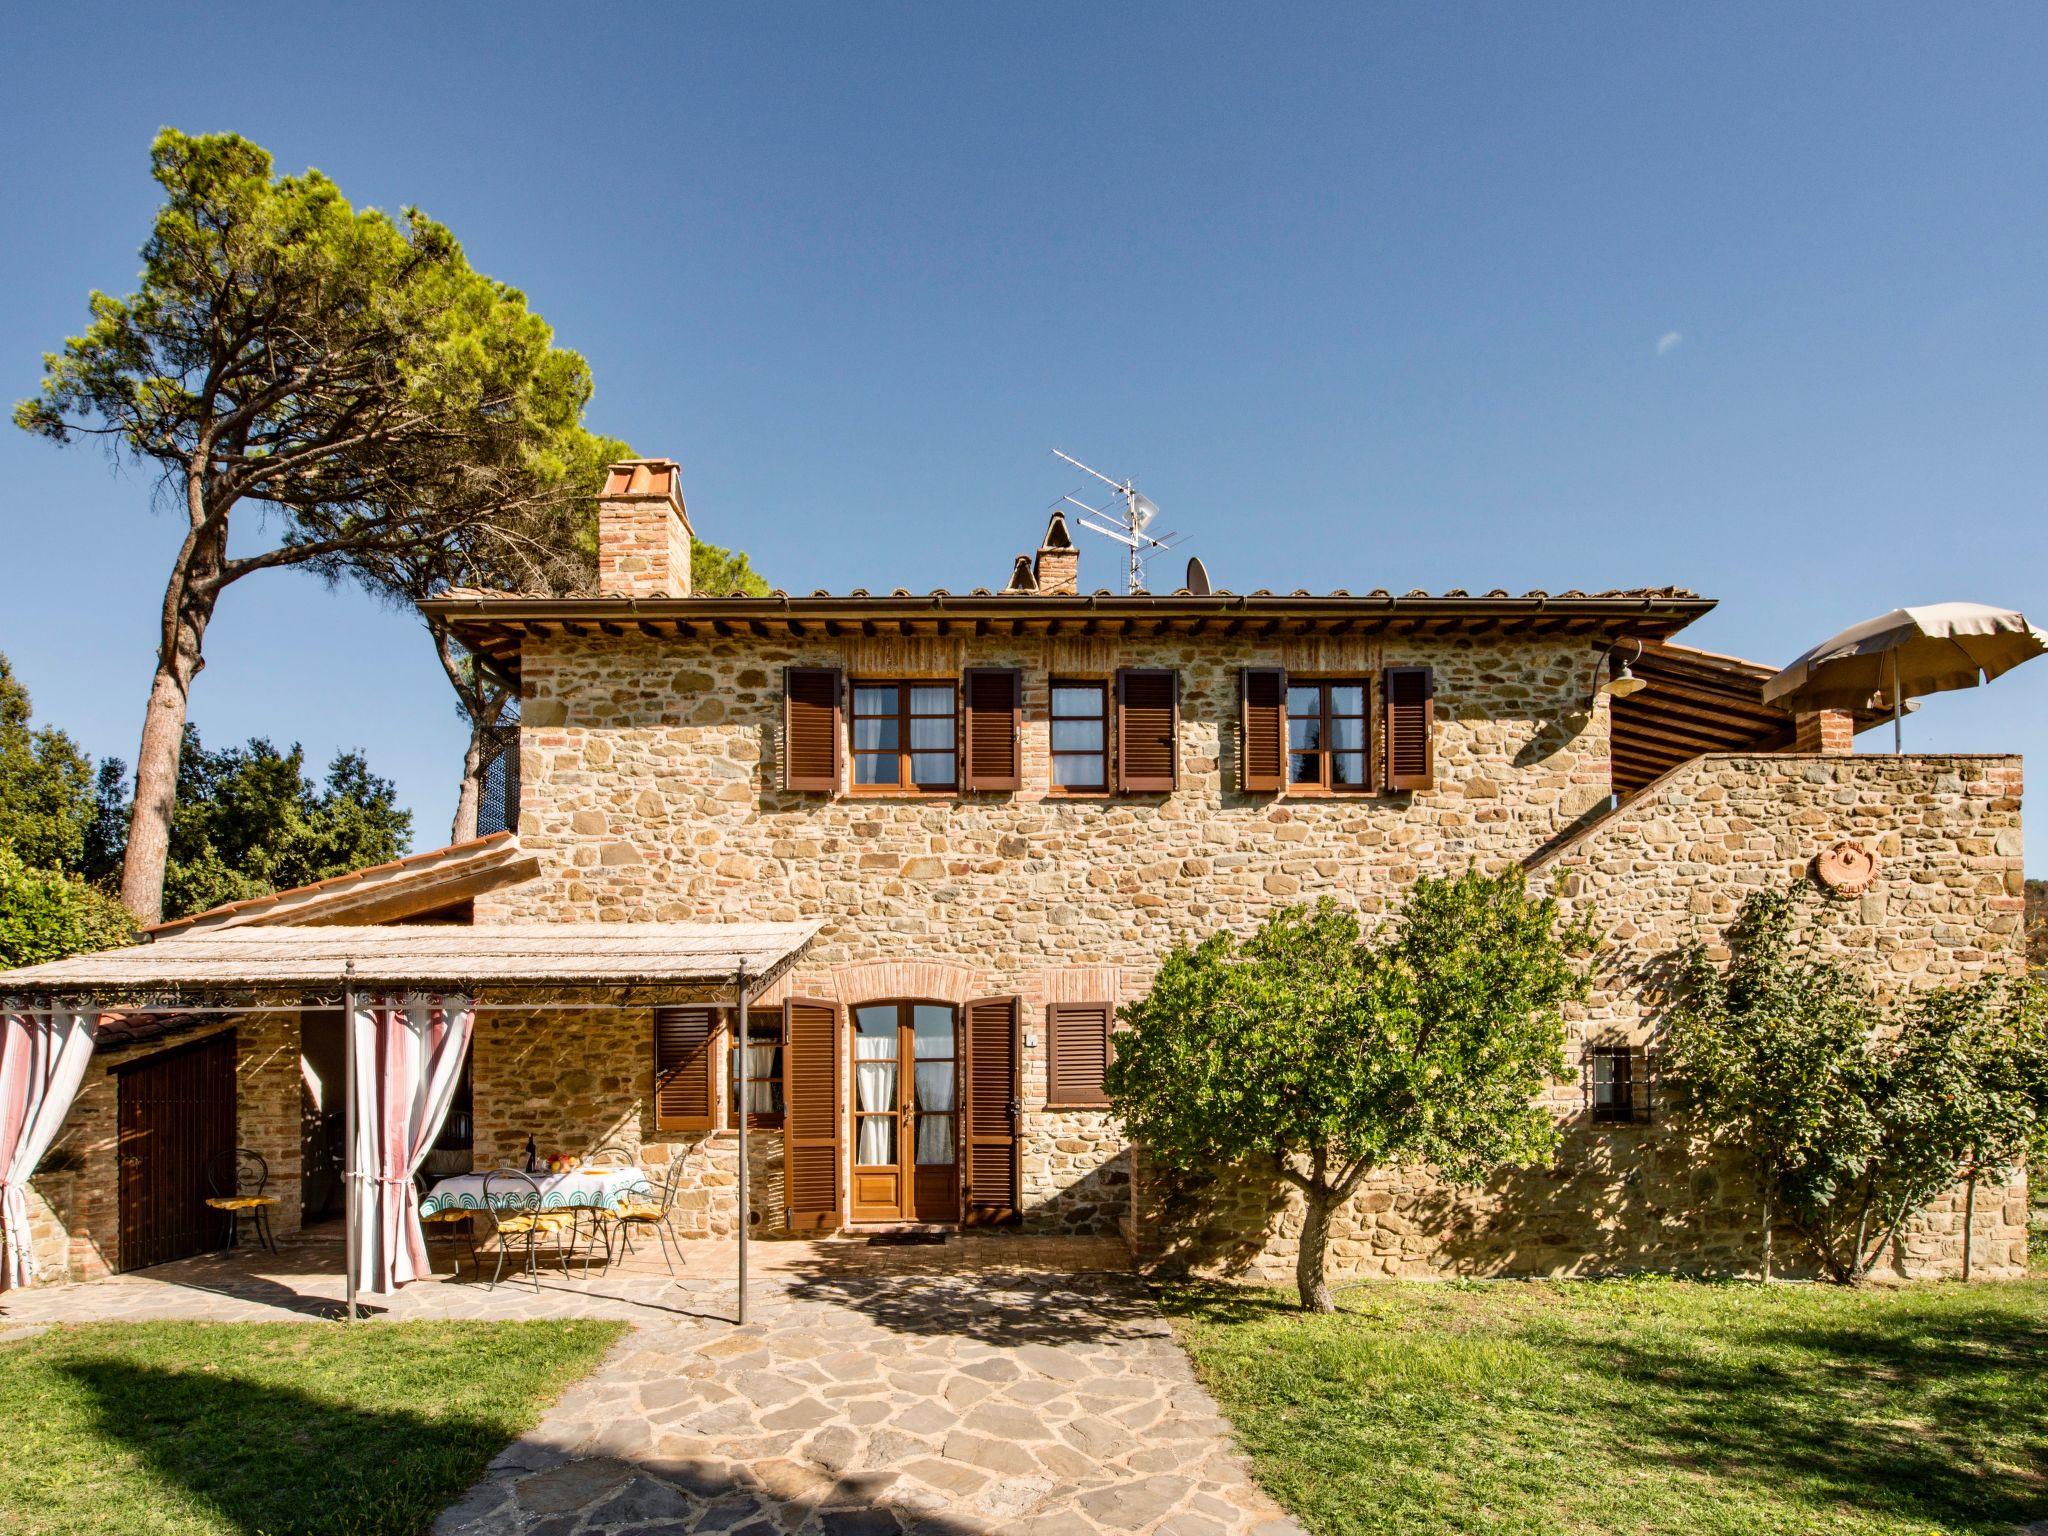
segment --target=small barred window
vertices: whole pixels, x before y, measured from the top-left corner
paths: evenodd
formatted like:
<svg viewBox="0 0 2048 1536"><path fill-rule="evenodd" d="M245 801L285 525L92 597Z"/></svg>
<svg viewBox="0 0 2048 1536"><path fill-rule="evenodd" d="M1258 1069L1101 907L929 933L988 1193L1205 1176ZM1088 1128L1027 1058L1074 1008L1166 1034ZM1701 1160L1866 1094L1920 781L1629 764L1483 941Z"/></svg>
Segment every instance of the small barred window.
<svg viewBox="0 0 2048 1536"><path fill-rule="evenodd" d="M1580 1070L1587 1112L1593 1121L1604 1123L1648 1123L1652 1117L1650 1055L1644 1048L1625 1044L1596 1044L1587 1046Z"/></svg>

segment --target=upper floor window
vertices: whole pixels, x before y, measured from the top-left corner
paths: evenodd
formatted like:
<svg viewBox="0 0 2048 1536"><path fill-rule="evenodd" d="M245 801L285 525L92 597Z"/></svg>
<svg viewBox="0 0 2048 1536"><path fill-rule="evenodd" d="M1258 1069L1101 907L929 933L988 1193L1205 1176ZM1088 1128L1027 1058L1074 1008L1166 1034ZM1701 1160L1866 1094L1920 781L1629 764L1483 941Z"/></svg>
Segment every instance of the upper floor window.
<svg viewBox="0 0 2048 1536"><path fill-rule="evenodd" d="M891 788L917 792L938 792L955 790L958 781L956 686L949 682L882 683L855 681L852 687L851 732L855 789Z"/></svg>
<svg viewBox="0 0 2048 1536"><path fill-rule="evenodd" d="M1079 682L1055 680L1051 685L1050 740L1053 785L1061 790L1105 792L1109 786L1109 727L1108 688L1104 682Z"/></svg>
<svg viewBox="0 0 2048 1536"><path fill-rule="evenodd" d="M1362 791L1368 788L1367 719L1370 690L1365 679L1306 680L1290 677L1287 690L1288 784L1296 788L1320 788L1333 791Z"/></svg>

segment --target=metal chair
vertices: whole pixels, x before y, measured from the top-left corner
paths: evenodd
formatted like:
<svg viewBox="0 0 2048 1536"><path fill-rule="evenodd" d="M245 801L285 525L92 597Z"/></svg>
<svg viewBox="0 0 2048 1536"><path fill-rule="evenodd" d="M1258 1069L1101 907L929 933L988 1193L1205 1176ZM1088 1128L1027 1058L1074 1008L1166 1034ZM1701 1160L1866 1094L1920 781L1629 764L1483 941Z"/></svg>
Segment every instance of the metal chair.
<svg viewBox="0 0 2048 1536"><path fill-rule="evenodd" d="M669 1249L678 1242L669 1226L683 1172L683 1157L672 1154L667 1171L659 1185L643 1180L630 1187L615 1205L603 1212L607 1224L606 1251L607 1268L612 1261L611 1232L619 1234L623 1255L632 1254L632 1234L635 1228L653 1229L671 1276L676 1273Z"/></svg>
<svg viewBox="0 0 2048 1536"><path fill-rule="evenodd" d="M581 1244L583 1237L582 1219L587 1215L589 1219L588 1251L594 1256L599 1238L604 1235L603 1218L607 1207L601 1200L572 1198L561 1207L573 1214L572 1248ZM635 1154L624 1146L615 1143L602 1146L580 1158L580 1166L625 1169L633 1166ZM607 1237L605 1267L610 1267L610 1249Z"/></svg>
<svg viewBox="0 0 2048 1536"><path fill-rule="evenodd" d="M539 1291L539 1248L543 1241L551 1242L565 1277L568 1273L567 1254L561 1235L573 1227L574 1217L570 1211L542 1209L542 1192L537 1182L522 1172L500 1169L485 1175L483 1189L484 1209L496 1240L497 1260L490 1288L502 1278L507 1254L515 1243L521 1245L523 1268Z"/></svg>
<svg viewBox="0 0 2048 1536"><path fill-rule="evenodd" d="M277 1249L269 1219L269 1210L280 1203L277 1197L265 1194L268 1178L267 1160L253 1149L233 1148L216 1153L206 1164L205 1177L210 1193L204 1204L228 1216L228 1236L223 1248L231 1249L238 1245L243 1224L247 1222L260 1246L274 1253Z"/></svg>
<svg viewBox="0 0 2048 1536"><path fill-rule="evenodd" d="M476 1275L481 1278L481 1261L477 1240L477 1224L481 1211L457 1206L420 1214L423 1233L431 1238L444 1231L459 1232L467 1243ZM427 1195L434 1181L430 1171L423 1167L414 1180L417 1191L422 1198ZM455 1262L455 1275L460 1278L459 1257Z"/></svg>

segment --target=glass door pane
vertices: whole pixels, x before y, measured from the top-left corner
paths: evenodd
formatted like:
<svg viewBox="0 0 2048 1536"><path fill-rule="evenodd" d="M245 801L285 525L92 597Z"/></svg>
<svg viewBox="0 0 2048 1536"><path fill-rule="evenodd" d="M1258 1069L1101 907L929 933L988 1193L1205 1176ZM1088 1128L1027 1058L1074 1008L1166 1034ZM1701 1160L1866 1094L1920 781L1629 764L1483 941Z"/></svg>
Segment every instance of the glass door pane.
<svg viewBox="0 0 2048 1536"><path fill-rule="evenodd" d="M897 1162L898 1102L898 1008L894 1005L861 1007L855 1011L855 1095L856 1127L855 1164L862 1166L892 1166Z"/></svg>
<svg viewBox="0 0 2048 1536"><path fill-rule="evenodd" d="M921 1166L950 1166L955 1160L954 1120L956 1104L955 1018L952 1007L920 1004L912 1007L914 1082L916 1121L915 1162Z"/></svg>

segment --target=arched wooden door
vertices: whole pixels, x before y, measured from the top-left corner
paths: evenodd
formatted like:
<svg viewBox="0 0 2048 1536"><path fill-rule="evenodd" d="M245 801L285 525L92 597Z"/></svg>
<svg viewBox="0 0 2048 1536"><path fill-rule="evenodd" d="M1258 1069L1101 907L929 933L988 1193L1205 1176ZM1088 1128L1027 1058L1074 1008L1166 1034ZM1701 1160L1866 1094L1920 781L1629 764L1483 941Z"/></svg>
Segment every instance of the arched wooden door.
<svg viewBox="0 0 2048 1536"><path fill-rule="evenodd" d="M851 1010L853 1057L852 1105L851 1219L855 1221L955 1221L960 1215L958 1108L959 1064L958 1011L950 1004L908 1001L861 1004Z"/></svg>

